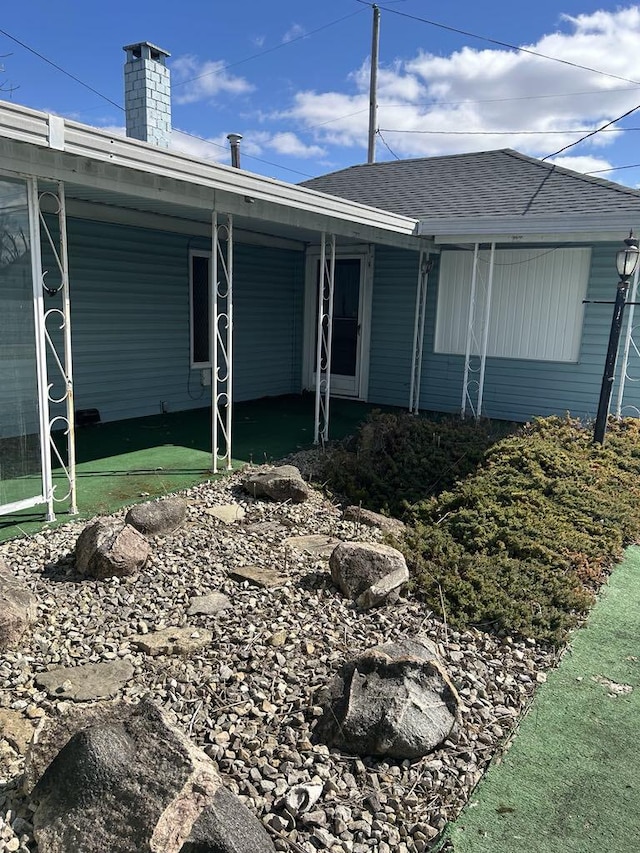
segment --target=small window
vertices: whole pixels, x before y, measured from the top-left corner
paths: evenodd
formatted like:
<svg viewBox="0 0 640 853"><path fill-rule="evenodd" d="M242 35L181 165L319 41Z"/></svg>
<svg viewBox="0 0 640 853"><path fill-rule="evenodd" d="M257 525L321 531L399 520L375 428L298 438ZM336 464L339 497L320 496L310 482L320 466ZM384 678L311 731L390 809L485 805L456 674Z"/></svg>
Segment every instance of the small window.
<svg viewBox="0 0 640 853"><path fill-rule="evenodd" d="M568 362L577 362L579 357L584 307L590 267L590 248L562 248L547 250L540 246L535 249L498 249L495 255L487 346L487 355L491 357ZM467 338L473 262L473 251L442 251L440 267L435 343L435 353L465 354ZM488 286L490 252L484 249L479 252L476 293L476 318L483 318ZM470 353L479 355L481 341L474 335Z"/></svg>
<svg viewBox="0 0 640 853"><path fill-rule="evenodd" d="M200 368L210 367L210 295L209 272L210 256L205 254L192 254L190 268L190 295L191 367Z"/></svg>

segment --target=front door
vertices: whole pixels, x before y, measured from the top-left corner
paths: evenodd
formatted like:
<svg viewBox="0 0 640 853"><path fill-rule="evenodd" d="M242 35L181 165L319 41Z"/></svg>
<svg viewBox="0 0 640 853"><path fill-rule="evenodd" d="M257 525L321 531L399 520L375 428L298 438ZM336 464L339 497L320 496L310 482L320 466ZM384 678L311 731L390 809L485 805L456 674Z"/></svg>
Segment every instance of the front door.
<svg viewBox="0 0 640 853"><path fill-rule="evenodd" d="M331 369L331 394L338 396L364 398L366 391L364 371L367 342L368 289L366 279L367 255L337 256L335 261ZM315 255L312 259L313 274L308 276L308 283L313 287L313 298L307 298L308 313L307 328L309 333L307 337L308 387L315 387L315 359L317 336L318 288L321 261Z"/></svg>

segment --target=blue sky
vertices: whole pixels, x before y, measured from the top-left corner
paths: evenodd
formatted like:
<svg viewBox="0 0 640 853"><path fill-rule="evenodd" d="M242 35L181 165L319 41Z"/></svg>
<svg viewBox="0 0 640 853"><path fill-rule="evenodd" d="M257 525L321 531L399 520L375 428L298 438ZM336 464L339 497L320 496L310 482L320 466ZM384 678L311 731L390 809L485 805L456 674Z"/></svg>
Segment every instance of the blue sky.
<svg viewBox="0 0 640 853"><path fill-rule="evenodd" d="M123 133L123 45L148 39L171 53L174 147L197 156L228 163L227 132L242 132L242 166L251 171L294 182L366 160L372 8L356 0L325 0L321 3L247 0L182 1L114 0L102 5L88 0L6 2L0 16L3 98ZM377 160L426 156L508 147L544 158L640 104L640 6L573 0L519 4L502 0L437 5L420 0L381 1L380 67ZM640 110L614 126L628 130L599 133L553 159L560 164L636 187L640 186ZM473 38L474 34L562 59L564 64ZM91 91L18 43L16 39L98 92ZM415 19L424 18L468 33L457 33ZM635 168L600 171L638 163Z"/></svg>

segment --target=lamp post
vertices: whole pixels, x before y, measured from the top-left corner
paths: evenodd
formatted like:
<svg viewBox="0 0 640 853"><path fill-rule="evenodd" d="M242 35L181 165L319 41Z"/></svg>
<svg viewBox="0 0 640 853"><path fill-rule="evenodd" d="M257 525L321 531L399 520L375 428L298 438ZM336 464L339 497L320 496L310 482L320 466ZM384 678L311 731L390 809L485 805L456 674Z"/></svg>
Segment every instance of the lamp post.
<svg viewBox="0 0 640 853"><path fill-rule="evenodd" d="M619 250L616 256L616 266L619 277L606 359L594 432L594 441L603 445L607 426L607 419L614 378L618 347L627 295L629 288L629 281L637 266L640 254L639 240L633 237L631 232L629 237L624 240L625 247Z"/></svg>

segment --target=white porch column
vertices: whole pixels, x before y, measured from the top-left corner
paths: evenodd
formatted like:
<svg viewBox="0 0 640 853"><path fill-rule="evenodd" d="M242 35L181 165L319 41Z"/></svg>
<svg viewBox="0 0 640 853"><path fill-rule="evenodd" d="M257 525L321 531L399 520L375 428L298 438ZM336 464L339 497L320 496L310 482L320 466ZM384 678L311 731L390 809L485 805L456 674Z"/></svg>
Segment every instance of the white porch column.
<svg viewBox="0 0 640 853"><path fill-rule="evenodd" d="M329 435L329 421L333 310L336 244L335 235L331 235L327 252L327 235L323 231L322 235L318 284L318 301L316 363L315 413L314 444L327 442Z"/></svg>
<svg viewBox="0 0 640 853"><path fill-rule="evenodd" d="M42 261L39 222L38 182L36 178L30 178L27 183L29 214L30 247L32 274L33 300L35 329L36 361L40 441L42 484L42 496L47 506L47 521L54 521L53 495L48 388L44 311Z"/></svg>
<svg viewBox="0 0 640 853"><path fill-rule="evenodd" d="M212 400L212 471L217 474L221 463L226 470L232 470L232 402L233 356L233 227L231 215L223 215L220 220L216 210L212 214L212 242L209 285L210 307L209 345L212 370L211 392Z"/></svg>
<svg viewBox="0 0 640 853"><path fill-rule="evenodd" d="M626 381L637 382L640 377L634 378L630 376L628 370L630 352L631 348L640 359L640 351L633 337L634 325L633 327L635 308L635 304L638 294L638 286L640 275L640 264L636 269L634 276L629 302L626 331L620 377L617 396L615 415L618 419L622 417L623 401ZM627 407L633 410L636 414L640 414L640 410L636 407Z"/></svg>
<svg viewBox="0 0 640 853"><path fill-rule="evenodd" d="M429 259L429 254L427 250L421 249L419 258L414 325L414 335L412 359L412 368L410 386L409 413L418 414L419 410L419 405L425 321L428 275L433 266L433 262Z"/></svg>
<svg viewBox="0 0 640 853"><path fill-rule="evenodd" d="M476 304L476 291L478 264L479 245L477 242L474 247L473 265L467 327L467 336L466 340L462 395L461 408L461 415L463 419L466 415L467 402L471 403L469 392L472 348L474 339L475 310Z"/></svg>
<svg viewBox="0 0 640 853"><path fill-rule="evenodd" d="M78 513L77 502L75 441L75 413L72 360L71 322L65 190L63 182L58 182L57 192L47 191L38 194L38 210L41 228L46 237L56 265L60 284L55 284L42 273L41 288L52 296L61 296L62 308L50 308L44 312L44 333L49 354L63 384L63 393L57 397L52 394L56 382L48 382L48 404L65 405L65 414L50 418L49 429L50 451L64 472L68 485L65 495L59 497L53 489L53 500L57 502L69 499L69 513L74 514ZM43 202L52 200L58 223L58 233L56 241L48 225L43 212ZM62 427L67 438L67 457L65 463L51 435L55 424ZM62 332L63 339L62 354L59 353L49 331L48 321L58 322L58 330Z"/></svg>
<svg viewBox="0 0 640 853"><path fill-rule="evenodd" d="M479 269L480 255L480 247L477 242L474 247L473 265L469 306L463 382L461 414L464 419L468 405L477 421L481 417L483 400L491 305L495 258L495 243L491 243L488 272L485 279ZM472 362L475 356L479 357L479 362ZM485 285L480 293L480 284ZM483 317L479 317L480 309Z"/></svg>

